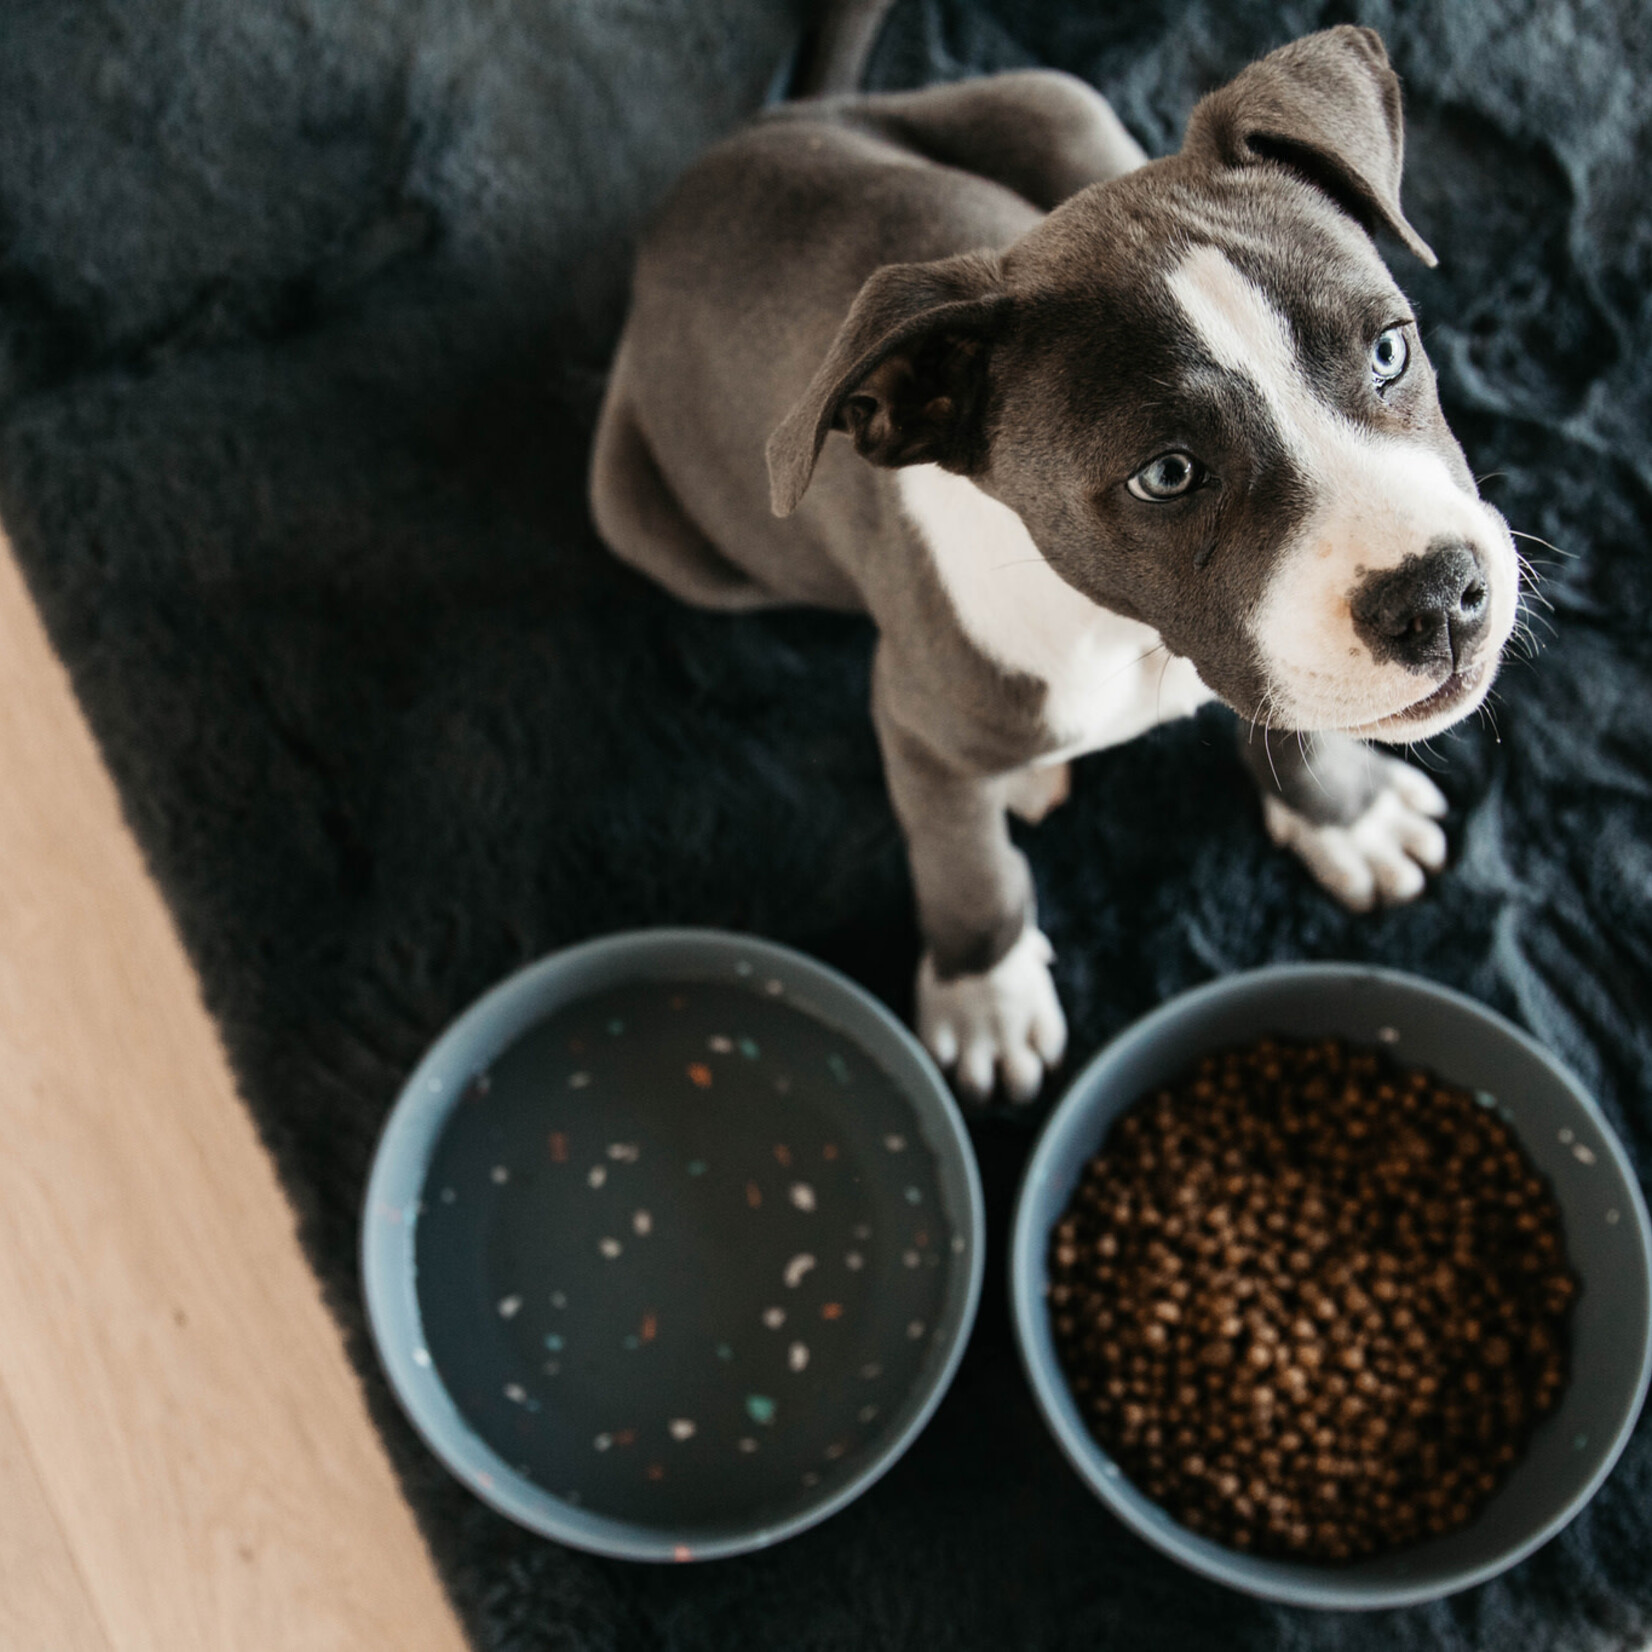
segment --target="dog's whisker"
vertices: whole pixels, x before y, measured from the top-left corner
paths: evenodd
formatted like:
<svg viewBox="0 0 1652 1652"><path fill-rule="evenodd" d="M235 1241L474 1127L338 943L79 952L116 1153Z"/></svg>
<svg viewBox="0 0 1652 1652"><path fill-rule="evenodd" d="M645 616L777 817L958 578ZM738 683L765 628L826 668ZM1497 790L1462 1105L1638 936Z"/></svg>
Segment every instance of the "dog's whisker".
<svg viewBox="0 0 1652 1652"><path fill-rule="evenodd" d="M1263 738L1264 750L1268 758L1269 766L1276 789L1282 793L1283 790L1272 755L1271 744L1272 723L1271 716L1267 715L1267 708L1273 697L1273 690L1270 688L1265 691L1262 706L1264 713L1264 727Z"/></svg>
<svg viewBox="0 0 1652 1652"><path fill-rule="evenodd" d="M1161 640L1121 666L1101 682L1098 686L1104 687L1121 675L1142 665L1156 653L1162 650L1165 654L1165 669L1170 662L1170 654L1167 646ZM1163 671L1161 668L1160 686L1162 691Z"/></svg>
<svg viewBox="0 0 1652 1652"><path fill-rule="evenodd" d="M1578 554L1564 550L1542 537L1520 530L1511 527L1508 531L1516 537L1524 539L1543 546L1558 555L1569 560L1579 560Z"/></svg>
<svg viewBox="0 0 1652 1652"><path fill-rule="evenodd" d="M1329 798L1331 794L1314 767L1307 748L1302 731L1297 731L1295 736L1303 763L1304 769L1324 796Z"/></svg>
<svg viewBox="0 0 1652 1652"><path fill-rule="evenodd" d="M1517 564L1523 576L1522 589L1528 594L1541 601L1549 602L1537 588L1541 584L1543 576L1539 574L1533 560L1516 550Z"/></svg>
<svg viewBox="0 0 1652 1652"><path fill-rule="evenodd" d="M1158 646L1164 650L1164 658L1162 662L1156 690L1155 711L1155 721L1162 721L1162 701L1164 682L1171 660L1171 656L1167 647L1161 642Z"/></svg>

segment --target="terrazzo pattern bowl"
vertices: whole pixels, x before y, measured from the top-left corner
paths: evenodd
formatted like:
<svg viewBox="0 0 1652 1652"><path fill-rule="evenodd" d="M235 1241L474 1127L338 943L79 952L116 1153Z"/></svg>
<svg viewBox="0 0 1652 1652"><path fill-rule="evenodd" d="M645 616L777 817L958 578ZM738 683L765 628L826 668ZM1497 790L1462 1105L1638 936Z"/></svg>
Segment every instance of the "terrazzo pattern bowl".
<svg viewBox="0 0 1652 1652"><path fill-rule="evenodd" d="M1621 1146L1578 1081L1530 1037L1479 1004L1417 977L1356 965L1307 963L1239 973L1181 995L1123 1032L1080 1073L1046 1125L1026 1171L1014 1222L1011 1260L1013 1313L1023 1359L1044 1417L1072 1466L1109 1508L1140 1536L1194 1571L1253 1595L1292 1604L1341 1609L1393 1607L1437 1598L1491 1578L1537 1548L1577 1514L1609 1473L1636 1422L1652 1367L1652 1241L1645 1204ZM1251 1557L1185 1529L1129 1482L1087 1429L1060 1369L1044 1294L1049 1237L1083 1170L1118 1117L1145 1094L1180 1075L1202 1056L1271 1034L1308 1040L1332 1036L1385 1049L1401 1064L1428 1067L1446 1081L1481 1093L1512 1127L1528 1157L1550 1182L1560 1209L1570 1262L1583 1287L1571 1317L1571 1377L1557 1410L1540 1424L1525 1455L1475 1518L1457 1532L1378 1557L1338 1566Z"/></svg>
<svg viewBox="0 0 1652 1652"><path fill-rule="evenodd" d="M900 1457L940 1402L961 1357L979 1299L983 1241L982 1195L966 1131L941 1077L911 1035L874 999L839 974L790 950L737 935L685 930L626 933L571 948L524 969L482 997L441 1036L408 1080L379 1141L363 1214L362 1267L370 1327L396 1396L432 1450L478 1496L525 1527L577 1548L634 1560L707 1560L764 1547L806 1529L858 1497Z"/></svg>

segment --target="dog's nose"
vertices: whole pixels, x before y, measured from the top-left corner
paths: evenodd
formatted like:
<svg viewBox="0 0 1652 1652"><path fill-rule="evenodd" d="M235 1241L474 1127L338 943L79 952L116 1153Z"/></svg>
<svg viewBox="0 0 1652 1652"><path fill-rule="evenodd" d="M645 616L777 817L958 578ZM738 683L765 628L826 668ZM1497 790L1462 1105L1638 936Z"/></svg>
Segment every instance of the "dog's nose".
<svg viewBox="0 0 1652 1652"><path fill-rule="evenodd" d="M1454 672L1466 662L1487 625L1490 610L1489 589L1485 571L1474 549L1463 541L1436 541L1423 554L1407 557L1398 567L1369 575L1354 592L1350 601L1356 631L1379 661L1393 661L1420 672L1444 667Z"/></svg>

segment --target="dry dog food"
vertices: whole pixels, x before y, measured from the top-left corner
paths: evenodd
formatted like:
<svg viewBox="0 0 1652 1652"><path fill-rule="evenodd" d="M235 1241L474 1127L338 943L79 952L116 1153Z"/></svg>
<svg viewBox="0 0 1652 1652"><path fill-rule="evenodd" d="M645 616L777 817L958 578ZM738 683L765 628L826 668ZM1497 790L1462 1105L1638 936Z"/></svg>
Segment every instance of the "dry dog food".
<svg viewBox="0 0 1652 1652"><path fill-rule="evenodd" d="M1268 1040L1204 1059L1185 1081L1147 1097L1119 1122L1085 1172L1051 1240L1049 1300L1060 1361L1091 1431L1133 1482L1190 1529L1248 1552L1340 1563L1444 1533L1467 1523L1498 1485L1566 1383L1566 1316L1576 1294L1553 1198L1488 1100L1344 1043Z"/></svg>

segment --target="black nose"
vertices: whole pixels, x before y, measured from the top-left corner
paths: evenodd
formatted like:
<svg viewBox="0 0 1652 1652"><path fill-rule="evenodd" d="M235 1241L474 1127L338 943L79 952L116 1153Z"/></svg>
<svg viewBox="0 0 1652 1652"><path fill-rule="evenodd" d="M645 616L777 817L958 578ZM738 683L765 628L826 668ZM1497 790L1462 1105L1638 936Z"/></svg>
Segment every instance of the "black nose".
<svg viewBox="0 0 1652 1652"><path fill-rule="evenodd" d="M1465 542L1437 541L1423 554L1409 556L1396 568L1368 575L1349 598L1356 632L1379 662L1395 662L1420 673L1440 670L1456 671L1468 660L1488 621L1490 606L1487 576L1474 550Z"/></svg>

